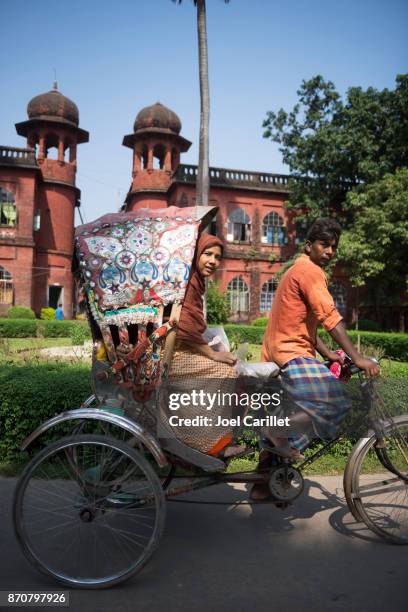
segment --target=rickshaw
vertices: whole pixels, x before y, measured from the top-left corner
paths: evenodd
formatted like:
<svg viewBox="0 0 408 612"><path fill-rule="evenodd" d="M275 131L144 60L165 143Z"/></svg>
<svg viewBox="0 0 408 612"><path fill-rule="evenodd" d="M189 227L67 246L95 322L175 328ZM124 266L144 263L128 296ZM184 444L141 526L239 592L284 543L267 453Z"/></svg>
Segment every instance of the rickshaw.
<svg viewBox="0 0 408 612"><path fill-rule="evenodd" d="M63 425L68 435L49 444L33 456L24 469L16 487L13 505L13 516L16 535L26 557L37 569L70 587L95 589L117 585L142 569L158 546L164 528L167 499L199 488L221 483L268 483L275 504L287 505L295 500L303 491L302 469L335 445L336 440L329 442L298 466L278 455L268 470L236 473L226 472L231 459L202 452L188 445L173 432L163 406L163 389L168 381L178 322L191 270L197 238L217 212L215 208L179 208L171 206L162 210L141 210L107 215L76 230L75 262L93 339L92 375L94 394L77 409L63 412L39 426L22 444L23 450L36 446L42 435ZM376 534L394 544L408 544L408 415L390 416L372 381L367 379L350 363L350 372L359 373L364 405L369 415L370 429L356 444L349 458L344 475L345 498L356 521L363 522ZM254 384L272 384L279 379L279 368L274 364L246 366L247 381L253 378ZM178 466L189 469L189 476L181 479L174 476ZM259 445L273 452L260 430Z"/></svg>

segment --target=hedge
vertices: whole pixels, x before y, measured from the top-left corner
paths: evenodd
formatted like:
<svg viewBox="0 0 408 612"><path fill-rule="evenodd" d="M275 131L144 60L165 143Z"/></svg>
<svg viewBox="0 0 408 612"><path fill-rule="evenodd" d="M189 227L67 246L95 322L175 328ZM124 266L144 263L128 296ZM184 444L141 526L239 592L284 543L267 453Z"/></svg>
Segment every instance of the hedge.
<svg viewBox="0 0 408 612"><path fill-rule="evenodd" d="M22 456L19 449L23 440L40 424L55 415L66 410L78 408L85 399L92 393L90 371L89 366L46 362L42 364L3 364L0 370L0 448L0 461L12 461L19 460ZM66 431L59 431L58 435L65 435ZM56 436L54 431L51 436Z"/></svg>
<svg viewBox="0 0 408 612"><path fill-rule="evenodd" d="M359 331L370 331L381 332L381 328L378 322L366 319L359 319ZM258 327L266 327L270 317L260 317L251 321L251 325Z"/></svg>
<svg viewBox="0 0 408 612"><path fill-rule="evenodd" d="M348 334L353 342L357 344L357 336L360 335L360 342L366 346L374 346L383 350L385 355L390 358L402 361L408 361L408 334L398 333L374 332L358 332L354 330L348 330ZM247 342L255 344L261 344L266 327L230 324L226 324L224 328L230 341L240 342ZM330 345L332 341L328 333L323 330L319 330L319 334L326 343Z"/></svg>
<svg viewBox="0 0 408 612"><path fill-rule="evenodd" d="M86 321L69 320L63 321L49 321L0 318L0 338L48 337L72 337L72 331L75 326L83 326L86 330L86 337L91 338L90 330ZM408 361L408 334L398 333L370 332L347 330L352 342L357 343L357 337L359 333L361 343L366 346L374 346L382 349L386 357L402 361ZM266 327L251 326L247 325L226 324L224 328L229 339L237 343L248 342L254 344L261 344ZM320 330L319 334L326 343L331 344L331 338L327 332Z"/></svg>
<svg viewBox="0 0 408 612"><path fill-rule="evenodd" d="M49 418L66 410L78 408L91 393L91 379L89 366L46 362L37 364L4 364L0 369L0 462L18 462L27 459L28 453L21 453L20 448L23 441L32 431ZM407 378L399 378L392 377L380 381L380 391L386 402L387 408L394 413L403 413L407 411L408 384ZM72 423L62 425L41 436L41 443L47 443L68 434L72 429ZM358 387L358 380L353 380L348 390L354 395ZM348 452L350 444L343 449Z"/></svg>
<svg viewBox="0 0 408 612"><path fill-rule="evenodd" d="M346 331L354 344L357 344L357 339L359 334L361 344L365 346L372 346L381 349L386 357L401 361L408 361L408 334L400 333L376 332L349 330ZM329 340L330 337L328 333L323 331L319 331L319 335L322 337L323 341Z"/></svg>
<svg viewBox="0 0 408 612"><path fill-rule="evenodd" d="M1 318L0 321L0 337L5 338L11 338L34 337L37 335L37 327L38 321L29 319L5 319Z"/></svg>
<svg viewBox="0 0 408 612"><path fill-rule="evenodd" d="M13 338L38 337L71 337L73 327L81 326L85 328L87 337L91 337L90 330L87 321L74 321L68 320L64 321L15 319L0 319L0 338Z"/></svg>

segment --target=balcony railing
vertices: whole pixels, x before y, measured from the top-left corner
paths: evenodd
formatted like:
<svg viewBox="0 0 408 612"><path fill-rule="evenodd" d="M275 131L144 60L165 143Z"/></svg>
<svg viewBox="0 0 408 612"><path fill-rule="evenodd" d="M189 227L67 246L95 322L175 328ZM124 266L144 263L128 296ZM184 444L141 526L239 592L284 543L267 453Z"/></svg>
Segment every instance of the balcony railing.
<svg viewBox="0 0 408 612"><path fill-rule="evenodd" d="M288 191L290 176L281 174L253 172L242 170L210 167L210 185L217 186L249 188L276 191ZM197 178L197 165L181 164L178 169L175 176L176 180L188 183L195 183Z"/></svg>
<svg viewBox="0 0 408 612"><path fill-rule="evenodd" d="M34 149L28 148L9 147L5 146L0 146L0 164L15 165L24 165L37 166L36 162L35 153Z"/></svg>

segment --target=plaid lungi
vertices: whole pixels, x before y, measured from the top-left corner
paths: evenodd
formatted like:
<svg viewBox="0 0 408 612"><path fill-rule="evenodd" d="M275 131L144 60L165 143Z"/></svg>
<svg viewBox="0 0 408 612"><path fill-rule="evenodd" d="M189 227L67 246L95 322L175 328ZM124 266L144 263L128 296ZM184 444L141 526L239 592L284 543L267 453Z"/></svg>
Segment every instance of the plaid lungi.
<svg viewBox="0 0 408 612"><path fill-rule="evenodd" d="M293 403L295 408L306 412L312 419L313 428L318 436L325 440L334 438L339 431L342 422L351 406L351 401L345 391L345 386L336 379L327 367L315 358L303 357L298 357L289 361L281 370L282 386L286 396ZM306 449L311 439L304 433L299 433L291 439L291 444L300 450Z"/></svg>

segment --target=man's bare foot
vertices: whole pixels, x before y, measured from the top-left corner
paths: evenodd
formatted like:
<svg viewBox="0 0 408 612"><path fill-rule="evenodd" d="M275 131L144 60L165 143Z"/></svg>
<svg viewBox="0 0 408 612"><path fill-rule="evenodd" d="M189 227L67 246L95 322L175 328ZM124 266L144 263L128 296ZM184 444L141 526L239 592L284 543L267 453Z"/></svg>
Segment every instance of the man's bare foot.
<svg viewBox="0 0 408 612"><path fill-rule="evenodd" d="M288 459L292 461L301 461L305 459L304 455L301 454L299 450L295 448L290 446L288 440L285 438L271 437L270 440L274 446L272 452L284 458Z"/></svg>

